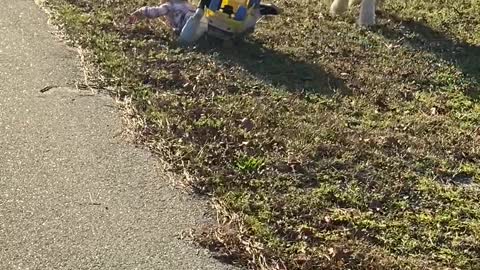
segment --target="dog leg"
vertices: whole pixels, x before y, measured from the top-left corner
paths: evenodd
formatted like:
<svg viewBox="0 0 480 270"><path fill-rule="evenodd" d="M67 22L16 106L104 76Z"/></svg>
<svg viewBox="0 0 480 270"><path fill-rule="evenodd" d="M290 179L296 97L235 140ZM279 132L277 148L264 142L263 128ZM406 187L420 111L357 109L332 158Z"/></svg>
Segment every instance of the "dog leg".
<svg viewBox="0 0 480 270"><path fill-rule="evenodd" d="M348 1L350 0L334 0L330 8L330 14L334 16L337 15L344 13L348 8Z"/></svg>
<svg viewBox="0 0 480 270"><path fill-rule="evenodd" d="M376 18L375 14L376 6L376 0L363 0L361 4L360 11L359 19L358 21L359 25L363 26L367 26L374 25L375 23Z"/></svg>

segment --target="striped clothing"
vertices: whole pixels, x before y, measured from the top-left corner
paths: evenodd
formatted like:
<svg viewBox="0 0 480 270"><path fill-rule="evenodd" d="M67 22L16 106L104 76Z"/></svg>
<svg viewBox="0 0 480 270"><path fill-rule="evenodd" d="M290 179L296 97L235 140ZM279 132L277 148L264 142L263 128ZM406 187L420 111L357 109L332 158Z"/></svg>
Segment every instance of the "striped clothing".
<svg viewBox="0 0 480 270"><path fill-rule="evenodd" d="M140 8L137 12L139 12L149 19L161 17L166 16L168 22L172 28L176 31L181 31L183 27L186 23L189 18L195 13L196 8L187 2L183 3L174 3L168 2L159 6L149 7L148 6Z"/></svg>

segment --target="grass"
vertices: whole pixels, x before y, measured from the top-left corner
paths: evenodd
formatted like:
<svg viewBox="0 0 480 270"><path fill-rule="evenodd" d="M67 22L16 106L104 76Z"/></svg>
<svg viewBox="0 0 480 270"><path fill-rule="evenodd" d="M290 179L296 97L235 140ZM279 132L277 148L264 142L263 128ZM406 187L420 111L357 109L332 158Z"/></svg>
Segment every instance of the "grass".
<svg viewBox="0 0 480 270"><path fill-rule="evenodd" d="M283 15L260 24L255 34L234 48L222 47L211 38L190 49L176 47L173 34L160 22L144 22L132 28L124 26L126 15L143 4L158 4L153 0L104 1L100 0L48 0L46 4L53 10L56 21L76 44L89 51L88 59L101 70L99 86L114 86L114 92L128 107L130 123L139 141L170 162L172 169L180 173L187 172L192 186L199 193L211 196L219 217L218 227L197 230L197 242L215 252L221 259L253 268L262 269L480 269L480 128L479 87L480 83L480 1L451 0L388 1L377 26L367 30L354 26L355 12L340 18L329 18L326 4L314 0L274 1L286 11Z"/></svg>

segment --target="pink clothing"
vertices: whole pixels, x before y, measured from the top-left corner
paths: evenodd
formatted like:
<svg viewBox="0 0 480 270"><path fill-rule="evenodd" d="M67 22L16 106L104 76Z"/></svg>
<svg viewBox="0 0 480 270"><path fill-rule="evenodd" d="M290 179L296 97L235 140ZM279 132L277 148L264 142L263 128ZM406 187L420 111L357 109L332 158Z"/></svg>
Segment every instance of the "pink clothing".
<svg viewBox="0 0 480 270"><path fill-rule="evenodd" d="M172 28L176 31L181 31L183 27L188 20L195 12L196 8L188 2L180 3L174 3L168 2L159 6L149 7L143 7L136 11L144 15L146 17L151 19L161 17L166 16L168 22Z"/></svg>

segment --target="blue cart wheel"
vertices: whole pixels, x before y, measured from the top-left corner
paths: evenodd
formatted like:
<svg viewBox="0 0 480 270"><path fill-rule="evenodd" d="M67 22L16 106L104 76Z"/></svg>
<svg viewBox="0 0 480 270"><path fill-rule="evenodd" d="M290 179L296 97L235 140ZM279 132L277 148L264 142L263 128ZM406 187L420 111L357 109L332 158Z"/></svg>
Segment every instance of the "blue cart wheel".
<svg viewBox="0 0 480 270"><path fill-rule="evenodd" d="M247 16L247 8L243 6L239 7L235 15L234 20L241 21L245 20L245 19Z"/></svg>

